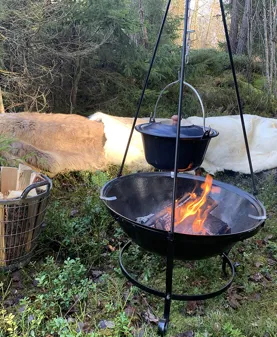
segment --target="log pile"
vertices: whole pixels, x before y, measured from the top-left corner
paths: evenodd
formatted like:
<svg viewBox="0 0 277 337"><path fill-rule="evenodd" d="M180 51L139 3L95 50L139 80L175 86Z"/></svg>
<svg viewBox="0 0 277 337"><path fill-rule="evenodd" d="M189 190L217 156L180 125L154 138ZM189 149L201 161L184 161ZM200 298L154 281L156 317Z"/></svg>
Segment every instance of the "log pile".
<svg viewBox="0 0 277 337"><path fill-rule="evenodd" d="M20 261L22 258L30 253L33 247L33 242L36 237L38 227L42 221L47 202L43 198L39 199L39 194L45 191L46 187L36 188L31 189L24 200L21 197L22 193L28 186L33 184L38 181L44 180L38 173L33 171L29 166L19 164L19 168L9 167L1 167L0 177L1 176L0 182L1 186L0 191L0 268L14 264Z"/></svg>

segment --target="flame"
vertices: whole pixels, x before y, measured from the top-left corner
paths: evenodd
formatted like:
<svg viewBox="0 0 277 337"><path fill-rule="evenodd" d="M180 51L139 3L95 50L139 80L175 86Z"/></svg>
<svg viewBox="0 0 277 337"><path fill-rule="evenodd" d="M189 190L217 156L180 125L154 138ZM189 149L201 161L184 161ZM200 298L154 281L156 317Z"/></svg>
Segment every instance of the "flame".
<svg viewBox="0 0 277 337"><path fill-rule="evenodd" d="M206 176L205 182L201 184L202 193L198 197L195 192L190 193L189 200L182 206L176 208L175 217L175 226L177 226L185 220L186 218L191 217L192 225L192 229L193 233L198 233L205 234L206 232L204 225L205 221L209 214L211 206L206 205L208 195L211 191L214 193L220 193L220 188L212 186L213 178L209 175ZM204 205L206 206L203 208Z"/></svg>

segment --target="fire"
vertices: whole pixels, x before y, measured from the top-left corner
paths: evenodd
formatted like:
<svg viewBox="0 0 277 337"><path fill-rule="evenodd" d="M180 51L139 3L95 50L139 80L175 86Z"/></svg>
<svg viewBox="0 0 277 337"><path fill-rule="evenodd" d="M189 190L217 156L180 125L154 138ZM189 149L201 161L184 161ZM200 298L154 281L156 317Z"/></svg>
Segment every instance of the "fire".
<svg viewBox="0 0 277 337"><path fill-rule="evenodd" d="M203 192L202 192L200 196L197 196L194 191L190 195L188 200L185 204L180 207L176 207L175 218L175 226L177 226L181 223L187 218L191 217L192 225L192 231L195 233L205 234L206 232L204 225L205 221L209 214L211 206L207 205L207 199L208 195L211 190L215 193L220 192L220 188L216 188L212 186L213 178L209 175L206 176L205 182L201 184L201 188Z"/></svg>

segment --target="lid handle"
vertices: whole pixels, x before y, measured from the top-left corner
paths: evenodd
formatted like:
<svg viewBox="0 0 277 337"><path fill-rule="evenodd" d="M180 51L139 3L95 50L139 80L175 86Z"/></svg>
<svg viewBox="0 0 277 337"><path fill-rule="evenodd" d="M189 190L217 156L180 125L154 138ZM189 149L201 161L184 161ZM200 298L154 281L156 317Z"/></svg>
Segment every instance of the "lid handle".
<svg viewBox="0 0 277 337"><path fill-rule="evenodd" d="M195 88L191 85L188 83L184 81L183 84L191 89L195 94L201 106L203 117L203 131L205 136L209 130L206 130L205 123L205 109L201 98L199 94ZM167 85L161 92L156 102L155 108L154 109L154 113L151 114L150 118L150 122L155 122L156 114L158 105L161 98L164 92L170 87L180 82L180 80L177 80Z"/></svg>

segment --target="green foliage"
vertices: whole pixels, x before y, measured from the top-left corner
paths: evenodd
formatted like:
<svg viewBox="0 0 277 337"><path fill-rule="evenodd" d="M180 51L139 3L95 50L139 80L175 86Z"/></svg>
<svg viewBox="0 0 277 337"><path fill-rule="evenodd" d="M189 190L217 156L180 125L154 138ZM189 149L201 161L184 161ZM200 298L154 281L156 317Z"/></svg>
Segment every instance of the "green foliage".
<svg viewBox="0 0 277 337"><path fill-rule="evenodd" d="M80 263L80 259L76 259L76 260L68 258L64 263L62 267L57 266L52 257L48 257L42 269L37 275L38 287L42 288L45 293L46 294L39 298L41 301L41 307L45 308L45 310L51 306L55 305L63 311L68 310L73 303L77 301L82 301L87 298L90 290L93 289L92 283L86 277L86 268Z"/></svg>
<svg viewBox="0 0 277 337"><path fill-rule="evenodd" d="M96 109L100 103L100 108L106 108L102 104L107 102L119 104L122 100L126 101L139 89L144 78L164 9L164 0L158 2L153 0L145 2L145 27L148 33L149 43L147 47L143 46L141 35L142 29L139 19L139 6L137 2L130 1L106 0L99 2L88 0L83 1L71 0L49 2L33 0L26 2L22 0L0 0L0 6L4 7L0 33L4 36L1 42L3 73L1 84L5 91L5 104L8 111L36 110L71 112L77 108L77 100L80 109ZM169 20L163 39L162 46L168 49L174 48L173 40L176 29L175 20ZM153 78L157 83L168 71L173 71L169 67L157 66ZM167 51L161 54L163 60L173 59ZM130 82L136 83L133 91L129 89ZM136 99L132 104L132 109L136 103ZM124 111L129 111L127 106ZM117 112L121 109L119 105Z"/></svg>
<svg viewBox="0 0 277 337"><path fill-rule="evenodd" d="M102 206L97 203L100 189L106 181L115 176L117 170L114 166L107 173L76 172L54 178L54 188L48 214L48 229L43 234L34 262L20 272L24 275L23 290L14 286L9 274L0 276L3 281L0 285L0 337L59 336L82 337L126 337L136 336L139 331L144 331L144 337L152 337L156 335L156 325L152 325L146 318L146 311L153 320L162 316L164 302L133 287L126 281L118 267L118 253L121 246L127 239L118 225L105 213L94 214L90 221L97 223L100 236L96 236L97 226L92 229L80 219L90 217L92 208ZM188 303L172 301L171 322L168 334L174 336L190 330L198 337L212 337L275 336L277 327L276 322L276 272L277 248L276 244L277 232L275 219L277 198L276 187L276 172L257 175L259 198L266 207L269 218L264 229L254 237L235 246L230 255L232 260L238 262L237 275L229 291L223 295L204 302ZM194 294L221 288L226 281L221 271L221 260L219 257L201 261L175 261L173 293L187 293ZM124 261L132 273L142 282L164 292L166 259L145 252L134 245L124 257ZM218 172L216 179L230 183L251 192L251 178L243 174L231 175ZM18 295L26 297L19 304L8 307L3 303ZM261 282L255 282L250 279L259 272L263 278ZM67 230L66 226L70 227L73 220L78 224L73 230ZM106 328L100 327L100 320L111 323ZM237 300L237 307L233 308L232 295ZM99 252L91 242L97 242L100 248ZM78 245L85 247L87 251L79 251ZM93 198L93 202L86 205L87 198ZM42 264L41 258L48 255ZM267 274L271 277L271 281L266 279ZM78 242L75 231L80 237ZM32 285L35 278L36 286ZM65 226L61 221L66 220Z"/></svg>
<svg viewBox="0 0 277 337"><path fill-rule="evenodd" d="M2 135L0 137L0 164L4 166L7 165L8 165L8 161L5 157L5 153L6 153L11 149L11 145L14 140L14 139L6 137Z"/></svg>
<svg viewBox="0 0 277 337"><path fill-rule="evenodd" d="M241 331L233 326L232 323L228 322L224 325L223 330L226 335L226 337L246 337Z"/></svg>
<svg viewBox="0 0 277 337"><path fill-rule="evenodd" d="M88 263L95 263L101 259L109 242L109 237L107 231L112 222L105 207L99 198L100 192L100 186L104 185L108 178L107 174L100 172L93 174L90 172L82 172L68 176L62 175L55 181L56 195L56 200L52 202L52 207L48 209L46 216L46 220L49 225L46 230L43 245L48 246L55 247L57 243L63 248L61 253L64 257L69 256L73 258L79 257L83 259ZM64 196L63 190L65 181L68 189L73 195Z"/></svg>

